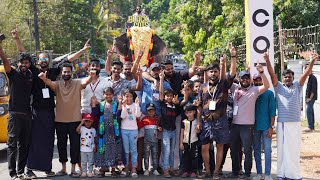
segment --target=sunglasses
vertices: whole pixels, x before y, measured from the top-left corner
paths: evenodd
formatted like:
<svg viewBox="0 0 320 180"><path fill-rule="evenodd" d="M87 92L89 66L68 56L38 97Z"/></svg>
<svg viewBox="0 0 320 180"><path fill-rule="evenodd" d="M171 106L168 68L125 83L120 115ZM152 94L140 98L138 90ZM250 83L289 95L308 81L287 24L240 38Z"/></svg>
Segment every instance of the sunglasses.
<svg viewBox="0 0 320 180"><path fill-rule="evenodd" d="M41 61L48 61L50 59L48 57L44 58L42 57L38 59Z"/></svg>

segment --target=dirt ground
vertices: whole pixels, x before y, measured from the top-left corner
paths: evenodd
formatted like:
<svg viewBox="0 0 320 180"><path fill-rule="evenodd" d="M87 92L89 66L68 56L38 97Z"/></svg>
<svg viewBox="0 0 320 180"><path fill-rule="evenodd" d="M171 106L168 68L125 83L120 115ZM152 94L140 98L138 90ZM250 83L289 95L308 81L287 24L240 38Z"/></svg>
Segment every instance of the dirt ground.
<svg viewBox="0 0 320 180"><path fill-rule="evenodd" d="M301 165L301 170L303 178L304 179L320 180L320 132L319 127L317 131L307 133L305 132L302 133L301 154L301 161L300 159ZM306 129L308 128L304 128L302 129Z"/></svg>

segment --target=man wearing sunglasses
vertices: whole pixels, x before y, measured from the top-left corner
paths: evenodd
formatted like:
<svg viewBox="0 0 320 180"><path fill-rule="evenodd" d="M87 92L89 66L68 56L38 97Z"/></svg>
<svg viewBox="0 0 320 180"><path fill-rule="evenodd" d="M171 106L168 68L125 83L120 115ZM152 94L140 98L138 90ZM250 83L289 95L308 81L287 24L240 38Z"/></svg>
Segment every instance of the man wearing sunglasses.
<svg viewBox="0 0 320 180"><path fill-rule="evenodd" d="M255 120L255 106L256 100L260 94L264 93L269 87L269 83L264 73L262 65L258 64L256 68L262 78L263 86L252 86L250 72L246 70L240 72L239 75L240 80L240 84L235 87L234 92L234 100L233 117L233 121L231 127L231 146L232 168L232 172L233 176L238 176L240 171L239 150L240 142L244 149L245 159L244 167L245 173L238 178L241 179L250 179L251 172L252 166L252 144L253 132Z"/></svg>
<svg viewBox="0 0 320 180"><path fill-rule="evenodd" d="M77 52L74 53L63 59L57 66L53 68L49 68L50 60L48 52L43 52L39 54L39 57L36 63L38 67L31 65L30 68L33 76L32 101L32 116L33 120L32 127L31 138L32 140L29 149L27 165L28 170L25 177L32 179L37 177L31 170L36 170L45 172L47 176L54 176L55 174L52 170L52 163L54 143L55 123L55 103L54 99L55 93L37 76L42 72L46 72L47 78L51 80L51 81L55 81L60 74L61 70L59 66L66 62L71 62L81 56L84 52L90 48L90 44L88 40L83 48ZM17 29L14 29L11 33L17 47L20 52L25 52L25 49L19 38L19 33ZM65 172L65 168L61 171Z"/></svg>

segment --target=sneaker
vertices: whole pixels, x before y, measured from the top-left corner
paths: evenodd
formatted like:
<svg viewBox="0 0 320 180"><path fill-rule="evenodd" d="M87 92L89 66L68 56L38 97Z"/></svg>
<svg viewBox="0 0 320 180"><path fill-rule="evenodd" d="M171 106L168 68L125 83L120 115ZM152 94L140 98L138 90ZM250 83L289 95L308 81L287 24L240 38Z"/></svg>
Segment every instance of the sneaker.
<svg viewBox="0 0 320 180"><path fill-rule="evenodd" d="M11 180L18 180L19 179L18 175L14 174L16 175L11 176Z"/></svg>
<svg viewBox="0 0 320 180"><path fill-rule="evenodd" d="M132 178L138 178L138 174L135 172L134 171L131 175Z"/></svg>
<svg viewBox="0 0 320 180"><path fill-rule="evenodd" d="M190 176L192 178L196 178L197 176L195 172L192 172Z"/></svg>
<svg viewBox="0 0 320 180"><path fill-rule="evenodd" d="M183 178L189 177L189 173L188 172L184 172L181 176Z"/></svg>
<svg viewBox="0 0 320 180"><path fill-rule="evenodd" d="M158 176L161 174L157 171L159 170L154 170L153 173L153 175Z"/></svg>
<svg viewBox="0 0 320 180"><path fill-rule="evenodd" d="M250 180L250 177L249 177L245 175L240 175L238 179L239 180Z"/></svg>
<svg viewBox="0 0 320 180"><path fill-rule="evenodd" d="M38 177L32 172L34 171L28 170L26 174L24 175L24 179L35 179Z"/></svg>
<svg viewBox="0 0 320 180"><path fill-rule="evenodd" d="M127 177L127 175L128 175L126 171L121 171L120 177L124 177L122 178Z"/></svg>
<svg viewBox="0 0 320 180"><path fill-rule="evenodd" d="M150 174L149 170L145 170L144 174L145 176L149 176Z"/></svg>
<svg viewBox="0 0 320 180"><path fill-rule="evenodd" d="M266 175L264 178L264 180L272 180L274 179L270 176L272 175Z"/></svg>
<svg viewBox="0 0 320 180"><path fill-rule="evenodd" d="M93 173L88 173L88 177L91 178L93 177Z"/></svg>
<svg viewBox="0 0 320 180"><path fill-rule="evenodd" d="M254 178L253 176L253 180L261 180L262 178L262 174L257 174Z"/></svg>

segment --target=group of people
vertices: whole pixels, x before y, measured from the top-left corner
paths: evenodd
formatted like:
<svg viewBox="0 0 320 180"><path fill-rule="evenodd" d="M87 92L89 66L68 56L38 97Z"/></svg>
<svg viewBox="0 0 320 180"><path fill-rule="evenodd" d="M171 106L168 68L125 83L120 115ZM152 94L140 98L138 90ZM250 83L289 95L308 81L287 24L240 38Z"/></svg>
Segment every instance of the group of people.
<svg viewBox="0 0 320 180"><path fill-rule="evenodd" d="M12 68L0 45L0 55L10 83L10 93L8 131L8 162L9 172L12 179L36 178L34 170L45 172L47 176L58 176L67 175L67 146L68 138L70 143L71 177L83 177L104 176L111 168L111 177L137 177L141 173L147 176L161 174L167 178L174 176L220 179L228 150L231 149L232 172L225 176L242 179L249 179L252 173L253 151L258 175L252 178L271 180L271 146L275 120L277 115L277 179L301 179L300 170L300 141L301 137L300 114L300 91L319 56L311 52L313 59L298 81L294 82L294 72L288 69L282 73L283 82L279 82L270 62L268 51L263 55L275 94L269 89L270 85L261 64L256 65L257 74L252 75L247 69L237 73L236 50L231 44L229 48L231 58L230 71L226 73L227 65L227 56L222 56L219 61L205 67L200 66L201 52L195 52L195 60L189 70L175 71L172 61L166 60L160 64L156 62L150 65L147 71L142 71L138 65L144 51L139 51L138 58L133 62L110 61L114 48L108 50L105 66L108 77L98 76L101 69L100 60L91 60L88 71L89 76L80 80L72 79L72 67L70 63L86 52L90 47L89 41L78 51L62 60L56 67L49 68L50 60L47 53L40 53L37 62L37 66L31 63L31 57L25 52L17 30L13 30L12 35L20 52L18 68ZM56 132L59 158L62 168L55 174L52 170L52 163L55 134ZM261 159L262 143L265 156L265 170L263 175ZM80 175L76 170L77 163L81 170ZM214 140L216 148L216 157L214 154ZM242 166L242 157L244 153L244 166Z"/></svg>

